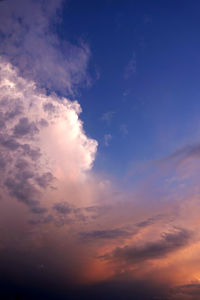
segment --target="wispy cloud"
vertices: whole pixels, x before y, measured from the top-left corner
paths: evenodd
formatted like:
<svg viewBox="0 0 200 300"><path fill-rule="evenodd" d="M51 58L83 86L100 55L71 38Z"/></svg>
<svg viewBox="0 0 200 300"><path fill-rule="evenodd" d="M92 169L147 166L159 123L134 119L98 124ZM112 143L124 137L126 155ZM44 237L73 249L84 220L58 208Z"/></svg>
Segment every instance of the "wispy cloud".
<svg viewBox="0 0 200 300"><path fill-rule="evenodd" d="M109 111L102 114L104 115L101 116L101 120L107 123L108 126L110 124L115 113L114 111Z"/></svg>
<svg viewBox="0 0 200 300"><path fill-rule="evenodd" d="M121 126L120 124L120 131L124 136L128 134L128 129L126 124L122 124Z"/></svg>
<svg viewBox="0 0 200 300"><path fill-rule="evenodd" d="M110 134L105 134L104 137L104 144L105 146L109 146L110 143L112 139L112 135Z"/></svg>
<svg viewBox="0 0 200 300"><path fill-rule="evenodd" d="M124 70L124 78L127 79L128 79L133 76L136 72L136 55L134 51L130 60L126 66Z"/></svg>
<svg viewBox="0 0 200 300"><path fill-rule="evenodd" d="M176 230L175 232L163 233L161 239L157 241L148 243L144 245L135 247L136 246L126 246L122 248L118 247L110 254L105 254L104 258L110 260L108 259L124 260L130 263L136 263L148 260L161 258L164 256L185 246L189 243L191 237L191 233L186 230L182 229L180 230Z"/></svg>

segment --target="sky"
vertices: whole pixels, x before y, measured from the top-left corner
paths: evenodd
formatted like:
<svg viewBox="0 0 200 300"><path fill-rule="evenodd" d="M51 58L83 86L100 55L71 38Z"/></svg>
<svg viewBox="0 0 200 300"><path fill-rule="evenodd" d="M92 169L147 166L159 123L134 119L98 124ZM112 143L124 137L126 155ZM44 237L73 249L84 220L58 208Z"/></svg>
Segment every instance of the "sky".
<svg viewBox="0 0 200 300"><path fill-rule="evenodd" d="M143 1L135 0L95 0L0 0L0 7L0 299L59 299L174 300L200 300L200 233L199 229L200 199L199 179L200 175L200 100L199 80L200 76L200 36L199 1L161 0Z"/></svg>

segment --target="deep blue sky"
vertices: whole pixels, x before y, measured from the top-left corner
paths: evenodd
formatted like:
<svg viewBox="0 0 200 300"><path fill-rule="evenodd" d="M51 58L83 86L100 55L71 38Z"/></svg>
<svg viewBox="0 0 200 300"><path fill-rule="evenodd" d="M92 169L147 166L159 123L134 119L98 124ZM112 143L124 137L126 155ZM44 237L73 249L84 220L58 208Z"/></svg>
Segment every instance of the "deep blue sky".
<svg viewBox="0 0 200 300"><path fill-rule="evenodd" d="M106 170L116 175L125 174L138 162L158 159L173 152L186 144L195 142L198 129L197 120L200 103L199 99L200 93L199 83L200 73L200 36L199 32L200 24L199 12L200 8L200 1L80 1L67 2L63 12L63 21L59 28L59 34L76 44L81 38L90 45L91 53L90 72L93 82L89 88L81 90L77 97L83 109L81 117L84 121L84 127L87 134L98 140L99 145L95 168L99 170ZM132 59L135 60L135 71L126 75L126 70ZM101 118L106 112L111 112L111 120L107 122ZM112 136L107 147L104 142L104 137L107 133Z"/></svg>

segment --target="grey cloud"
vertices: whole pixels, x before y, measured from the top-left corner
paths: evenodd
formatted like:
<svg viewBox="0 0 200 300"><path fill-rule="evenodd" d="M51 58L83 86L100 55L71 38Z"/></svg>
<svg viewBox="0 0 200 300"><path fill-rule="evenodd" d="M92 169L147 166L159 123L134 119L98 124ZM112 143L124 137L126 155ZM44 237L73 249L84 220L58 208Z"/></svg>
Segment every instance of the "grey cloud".
<svg viewBox="0 0 200 300"><path fill-rule="evenodd" d="M195 300L199 300L200 298L200 284L196 283L190 283L192 284L181 285L183 286L178 286L172 289L171 294L171 298L174 299L183 299L187 300L188 299Z"/></svg>
<svg viewBox="0 0 200 300"><path fill-rule="evenodd" d="M187 245L191 238L191 234L188 230L181 229L171 233L164 233L161 239L157 241L153 242L149 242L142 246L126 246L122 248L118 247L110 254L104 256L105 259L112 259L123 260L135 263L143 262L144 261L153 259L157 259L167 255L172 252L177 250Z"/></svg>
<svg viewBox="0 0 200 300"><path fill-rule="evenodd" d="M14 150L18 149L20 145L15 139L8 137L8 138L1 136L0 137L0 141L1 145L10 150Z"/></svg>
<svg viewBox="0 0 200 300"><path fill-rule="evenodd" d="M88 221L90 219L96 219L100 217L106 213L112 208L108 206L87 206L89 207L79 208L75 208L74 207L73 212L75 216L75 217L82 221Z"/></svg>
<svg viewBox="0 0 200 300"><path fill-rule="evenodd" d="M34 177L34 173L30 170L25 170L21 172L22 173L17 174L18 178L20 178L20 179L25 181L26 180Z"/></svg>
<svg viewBox="0 0 200 300"><path fill-rule="evenodd" d="M90 207L85 207L84 209L89 212L97 212L103 208L99 206L88 206Z"/></svg>
<svg viewBox="0 0 200 300"><path fill-rule="evenodd" d="M2 120L0 120L0 128L1 130L4 126L5 128L5 122ZM1 117L1 116L0 115L0 117Z"/></svg>
<svg viewBox="0 0 200 300"><path fill-rule="evenodd" d="M33 207L31 210L33 213L38 214L42 214L48 211L47 210L47 209L43 207L35 206L37 207Z"/></svg>
<svg viewBox="0 0 200 300"><path fill-rule="evenodd" d="M200 158L200 145L198 144L194 144L196 145L188 145L176 151L167 157L162 160L163 161L169 161L169 160L181 162L189 158Z"/></svg>
<svg viewBox="0 0 200 300"><path fill-rule="evenodd" d="M30 135L32 136L33 135L39 132L39 131L35 123L33 122L29 122L28 118L24 117L19 120L18 124L15 125L14 130L14 134L19 137L19 136Z"/></svg>
<svg viewBox="0 0 200 300"><path fill-rule="evenodd" d="M6 165L6 160L0 152L0 169L4 169Z"/></svg>
<svg viewBox="0 0 200 300"><path fill-rule="evenodd" d="M41 125L39 126L46 127L48 126L48 124L47 120L43 119L41 119L39 123Z"/></svg>
<svg viewBox="0 0 200 300"><path fill-rule="evenodd" d="M9 112L8 110L5 114L5 119L8 120L13 119L20 115L21 114L22 114L23 109L22 105L16 104L13 110L13 107Z"/></svg>
<svg viewBox="0 0 200 300"><path fill-rule="evenodd" d="M157 221L163 218L164 217L166 216L162 214L160 214L155 216L154 216L147 219L143 221L141 221L135 224L136 226L140 228L145 227L146 227L153 224Z"/></svg>
<svg viewBox="0 0 200 300"><path fill-rule="evenodd" d="M22 158L21 158L17 160L15 165L17 169L19 169L20 171L24 171L23 170L28 168L29 166L29 165L28 161Z"/></svg>
<svg viewBox="0 0 200 300"><path fill-rule="evenodd" d="M68 214L71 213L72 209L71 208L67 202L59 202L61 203L56 203L53 207L57 212L66 215L64 214Z"/></svg>
<svg viewBox="0 0 200 300"><path fill-rule="evenodd" d="M55 106L51 103L50 102L45 104L44 105L43 107L44 111L51 112L55 112L56 109Z"/></svg>
<svg viewBox="0 0 200 300"><path fill-rule="evenodd" d="M46 224L50 223L54 221L54 217L53 216L49 214L50 215L44 215L45 211L46 213L47 211L48 210L40 212L40 209L43 210L45 209L37 207L32 209L34 210L32 212L36 215L34 216L29 220L29 224L33 225Z"/></svg>
<svg viewBox="0 0 200 300"><path fill-rule="evenodd" d="M52 182L54 178L52 174L49 172L47 172L45 173L40 176L36 177L36 181L40 187L45 188L47 188L51 182Z"/></svg>
<svg viewBox="0 0 200 300"><path fill-rule="evenodd" d="M21 178L17 179L9 177L5 180L5 185L8 189L11 196L15 197L18 201L22 202L28 205L34 205L38 204L38 200L36 200L39 196L40 195L39 192L34 185L29 182L28 179L25 180Z"/></svg>
<svg viewBox="0 0 200 300"><path fill-rule="evenodd" d="M24 145L21 145L22 150L23 148L23 154L28 156L29 157L34 161L40 158L41 154L41 153L39 148L34 149L33 150L29 144L23 144Z"/></svg>
<svg viewBox="0 0 200 300"><path fill-rule="evenodd" d="M113 239L122 238L126 238L132 235L132 233L121 229L109 229L107 230L96 230L88 232L81 232L80 235L81 239L85 240L89 240L106 239Z"/></svg>

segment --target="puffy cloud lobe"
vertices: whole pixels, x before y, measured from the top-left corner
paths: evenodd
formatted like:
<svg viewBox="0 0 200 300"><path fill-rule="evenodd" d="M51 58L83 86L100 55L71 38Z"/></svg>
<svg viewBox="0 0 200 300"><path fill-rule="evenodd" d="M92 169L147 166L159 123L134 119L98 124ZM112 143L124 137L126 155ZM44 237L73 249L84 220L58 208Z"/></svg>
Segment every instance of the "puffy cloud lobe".
<svg viewBox="0 0 200 300"><path fill-rule="evenodd" d="M0 63L0 109L1 119L4 125L1 131L0 140L1 162L2 167L6 168L1 178L2 184L5 184L11 196L24 203L31 206L39 205L40 199L42 196L42 190L52 186L55 180L79 181L84 172L90 169L94 160L97 146L97 141L87 138L83 130L83 123L79 120L80 106L76 101L72 102L65 98L58 98L55 94L47 96L43 91L37 89L35 85L32 81L22 78L17 71L12 65L1 58ZM31 210L34 212L45 212L37 207Z"/></svg>

